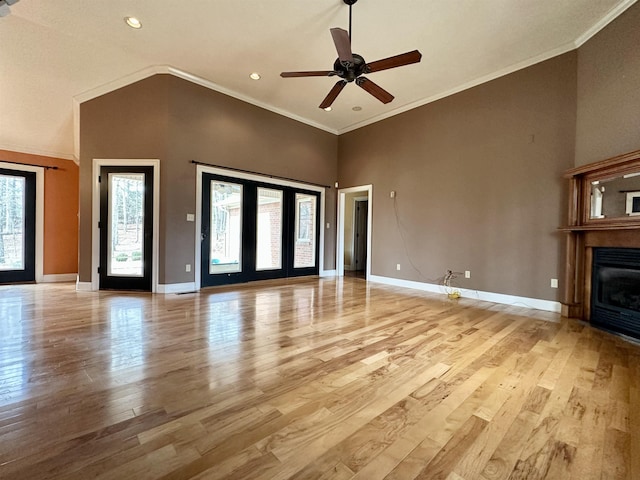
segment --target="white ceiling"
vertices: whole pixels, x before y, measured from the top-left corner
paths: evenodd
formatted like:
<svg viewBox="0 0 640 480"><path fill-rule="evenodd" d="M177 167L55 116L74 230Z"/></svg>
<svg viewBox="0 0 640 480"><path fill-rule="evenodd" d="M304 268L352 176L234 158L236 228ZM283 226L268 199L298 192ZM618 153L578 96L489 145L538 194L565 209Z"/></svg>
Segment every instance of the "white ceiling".
<svg viewBox="0 0 640 480"><path fill-rule="evenodd" d="M81 101L157 71L172 72L250 102L337 134L349 131L573 49L581 45L636 1L630 0L360 0L353 8L353 51L364 56L368 62L416 49L423 53L422 63L370 74L370 78L397 97L386 106L353 84L347 85L328 113L317 107L336 81L325 77L281 79L280 71L311 70L330 70L337 55L328 29L334 27L348 28L348 7L340 0L22 0L11 7L12 14L0 20L0 148L76 159L74 143L74 101ZM144 28L133 31L122 19L128 15L138 16ZM254 70L263 76L258 82L248 78Z"/></svg>

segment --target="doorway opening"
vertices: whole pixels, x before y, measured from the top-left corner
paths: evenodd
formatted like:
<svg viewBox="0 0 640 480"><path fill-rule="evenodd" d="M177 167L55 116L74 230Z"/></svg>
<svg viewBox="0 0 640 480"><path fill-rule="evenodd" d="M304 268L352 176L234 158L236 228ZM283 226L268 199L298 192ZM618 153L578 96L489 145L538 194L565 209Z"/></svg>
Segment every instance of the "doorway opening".
<svg viewBox="0 0 640 480"><path fill-rule="evenodd" d="M368 279L371 273L371 230L372 214L371 201L372 185L339 189L337 256L337 276L351 276Z"/></svg>

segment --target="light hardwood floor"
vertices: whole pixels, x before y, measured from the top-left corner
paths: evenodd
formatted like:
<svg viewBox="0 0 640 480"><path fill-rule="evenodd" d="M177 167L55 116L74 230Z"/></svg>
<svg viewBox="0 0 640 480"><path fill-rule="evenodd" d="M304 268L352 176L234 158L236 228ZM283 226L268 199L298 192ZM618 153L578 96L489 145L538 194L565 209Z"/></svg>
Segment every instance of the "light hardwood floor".
<svg viewBox="0 0 640 480"><path fill-rule="evenodd" d="M167 295L75 292L72 285L0 286L0 479L288 479L530 479L640 479L640 346L557 315L519 307L492 304L370 284L358 279L325 279L309 278L214 289L195 294Z"/></svg>

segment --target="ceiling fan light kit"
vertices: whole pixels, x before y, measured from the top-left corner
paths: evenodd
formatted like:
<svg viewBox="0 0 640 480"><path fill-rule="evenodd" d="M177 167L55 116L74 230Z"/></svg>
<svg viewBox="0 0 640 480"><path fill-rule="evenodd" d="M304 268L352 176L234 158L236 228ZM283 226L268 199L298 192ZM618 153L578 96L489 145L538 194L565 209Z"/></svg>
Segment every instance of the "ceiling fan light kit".
<svg viewBox="0 0 640 480"><path fill-rule="evenodd" d="M343 0L349 7L349 31L337 27L329 29L338 55L333 66L333 70L325 71L310 71L282 72L280 77L287 78L322 76L336 76L340 78L319 106L322 110L330 107L347 83L354 83L386 105L393 100L394 96L363 75L420 62L422 56L420 52L416 50L369 63L360 55L352 52L351 45L351 31L352 7L358 0Z"/></svg>

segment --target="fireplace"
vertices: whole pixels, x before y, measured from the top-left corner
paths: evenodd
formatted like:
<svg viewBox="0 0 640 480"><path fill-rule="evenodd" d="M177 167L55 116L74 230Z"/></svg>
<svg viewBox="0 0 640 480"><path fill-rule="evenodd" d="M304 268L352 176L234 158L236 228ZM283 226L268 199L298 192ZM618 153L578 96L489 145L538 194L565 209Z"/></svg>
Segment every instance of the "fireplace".
<svg viewBox="0 0 640 480"><path fill-rule="evenodd" d="M640 212L637 203L640 196L640 150L590 164L576 167L566 172L565 176L569 181L569 205L566 225L559 229L565 233L566 258L561 312L563 316L583 319L603 329L640 339Z"/></svg>
<svg viewBox="0 0 640 480"><path fill-rule="evenodd" d="M606 329L640 339L640 249L632 248L593 248L591 315L591 323Z"/></svg>

